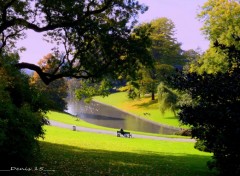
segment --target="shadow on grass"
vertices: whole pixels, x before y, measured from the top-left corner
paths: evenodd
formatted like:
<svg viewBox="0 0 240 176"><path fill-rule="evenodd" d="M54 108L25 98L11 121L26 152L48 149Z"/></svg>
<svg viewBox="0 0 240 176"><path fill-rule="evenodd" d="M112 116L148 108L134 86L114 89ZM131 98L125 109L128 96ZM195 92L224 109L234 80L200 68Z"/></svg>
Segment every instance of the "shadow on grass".
<svg viewBox="0 0 240 176"><path fill-rule="evenodd" d="M147 108L152 105L157 103L157 100L149 100L148 102L140 103L133 106L139 107L142 107Z"/></svg>
<svg viewBox="0 0 240 176"><path fill-rule="evenodd" d="M64 145L54 144L46 142L40 142L40 144L42 155L39 159L39 167L43 167L46 170L51 170L44 172L36 172L32 175L40 176L44 175L53 176L118 176L125 176L204 176L215 175L216 173L209 171L205 163L211 158L207 156L191 155L169 155L165 153L150 153L142 151L137 151L134 153L99 150L92 150L76 147Z"/></svg>
<svg viewBox="0 0 240 176"><path fill-rule="evenodd" d="M174 116L170 116L168 117L163 117L166 119L174 119L174 120L178 117Z"/></svg>

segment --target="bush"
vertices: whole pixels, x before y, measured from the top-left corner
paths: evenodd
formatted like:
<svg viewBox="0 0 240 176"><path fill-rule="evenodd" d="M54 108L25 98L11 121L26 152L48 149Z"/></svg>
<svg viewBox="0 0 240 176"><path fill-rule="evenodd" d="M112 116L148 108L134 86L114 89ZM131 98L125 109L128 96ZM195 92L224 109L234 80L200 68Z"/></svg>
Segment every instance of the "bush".
<svg viewBox="0 0 240 176"><path fill-rule="evenodd" d="M44 116L47 109L45 104L42 100L42 95L37 92L35 88L29 86L29 80L28 76L22 73L13 66L17 63L18 58L16 54L10 55L2 55L0 59L0 157L1 165L1 169L10 169L10 167L26 167L32 164L36 155L38 154L38 147L37 138L43 137L44 131L42 127L47 121Z"/></svg>
<svg viewBox="0 0 240 176"><path fill-rule="evenodd" d="M194 148L200 150L198 151L211 152L206 146L204 141L200 140L197 140L197 141L194 146Z"/></svg>

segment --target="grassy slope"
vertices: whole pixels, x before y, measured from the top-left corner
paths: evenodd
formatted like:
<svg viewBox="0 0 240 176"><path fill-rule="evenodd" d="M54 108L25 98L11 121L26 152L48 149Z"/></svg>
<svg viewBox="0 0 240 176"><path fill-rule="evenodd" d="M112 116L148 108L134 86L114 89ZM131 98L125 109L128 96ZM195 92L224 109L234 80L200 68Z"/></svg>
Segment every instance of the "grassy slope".
<svg viewBox="0 0 240 176"><path fill-rule="evenodd" d="M53 169L57 171L47 173L50 175L63 176L67 175L76 176L93 176L114 175L118 176L122 175L127 176L161 176L197 176L195 175L202 176L213 174L206 168L206 162L211 159L211 154L198 151L194 149L192 143L186 143L163 141L150 140L146 139L126 138L119 138L109 135L80 132L46 126L46 135L44 141L39 142L43 155L40 161L40 165L46 169Z"/></svg>
<svg viewBox="0 0 240 176"><path fill-rule="evenodd" d="M116 93L112 94L107 97L99 97L101 96L94 97L94 100L110 105L137 115L150 120L160 123L172 126L179 127L180 125L179 121L178 120L171 111L166 111L165 114L162 114L159 109L158 105L157 100L153 101L152 102L151 97L142 98L140 99L132 100L128 98L126 93L124 92L119 92L121 93ZM144 113L148 113L151 115L144 115Z"/></svg>

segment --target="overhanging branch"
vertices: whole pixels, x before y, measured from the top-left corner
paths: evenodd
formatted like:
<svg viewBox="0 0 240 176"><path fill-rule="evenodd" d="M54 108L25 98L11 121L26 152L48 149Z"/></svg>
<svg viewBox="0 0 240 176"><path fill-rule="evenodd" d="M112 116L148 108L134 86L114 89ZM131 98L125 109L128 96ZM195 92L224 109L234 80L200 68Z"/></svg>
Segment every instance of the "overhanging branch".
<svg viewBox="0 0 240 176"><path fill-rule="evenodd" d="M16 64L16 67L19 69L29 69L37 72L40 77L45 84L47 85L55 80L66 77L77 78L77 79L81 78L86 79L97 77L98 77L98 73L93 75L88 72L84 70L81 70L77 72L71 72L71 71L63 73L60 73L54 74L42 72L44 71L38 66L34 64L23 62Z"/></svg>

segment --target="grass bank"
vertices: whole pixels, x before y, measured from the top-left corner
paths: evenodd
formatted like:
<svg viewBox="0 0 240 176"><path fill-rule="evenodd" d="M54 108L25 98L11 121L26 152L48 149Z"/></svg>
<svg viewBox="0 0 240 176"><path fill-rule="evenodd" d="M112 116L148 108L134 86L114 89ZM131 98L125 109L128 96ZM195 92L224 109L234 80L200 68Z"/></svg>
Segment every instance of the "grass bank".
<svg viewBox="0 0 240 176"><path fill-rule="evenodd" d="M207 176L215 174L209 171L206 166L206 162L211 159L211 154L195 150L192 143L174 142L132 138L119 138L109 135L80 132L73 131L65 129L61 129L56 127L47 126L45 127L46 133L45 139L40 141L40 147L43 155L39 158L39 167L43 167L46 170L56 170L47 172L49 176L109 176L161 176ZM40 173L35 173L36 176Z"/></svg>
<svg viewBox="0 0 240 176"><path fill-rule="evenodd" d="M129 99L126 92L118 92L120 93L115 93L108 96L109 97L104 97L98 96L94 97L94 100L102 103L116 107L120 109L131 113L146 119L163 124L176 127L186 128L186 126L182 126L179 122L178 118L174 116L174 113L170 111L167 111L163 114L160 112L159 107L157 100L152 101L150 97L144 97L140 99L134 99L136 100Z"/></svg>

